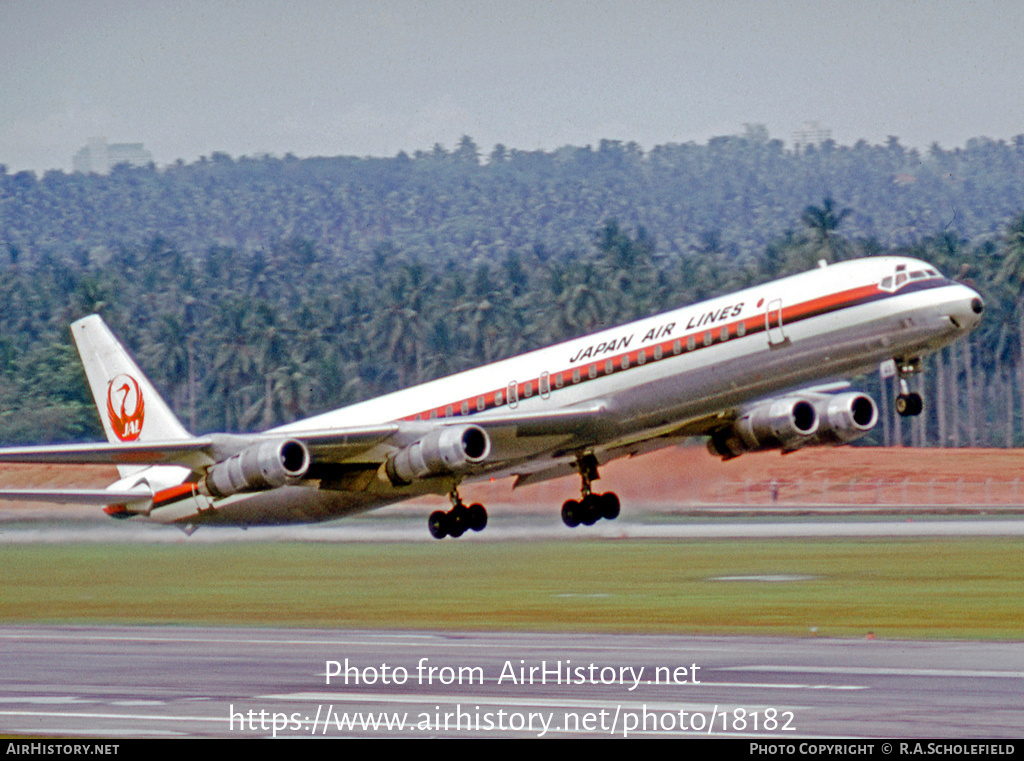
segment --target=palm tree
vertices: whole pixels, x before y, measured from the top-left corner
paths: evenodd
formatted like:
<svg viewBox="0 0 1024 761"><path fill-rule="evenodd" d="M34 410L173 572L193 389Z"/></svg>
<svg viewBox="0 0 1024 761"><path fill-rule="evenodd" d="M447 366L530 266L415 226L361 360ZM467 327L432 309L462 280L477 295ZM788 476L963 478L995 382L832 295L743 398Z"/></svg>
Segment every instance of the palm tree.
<svg viewBox="0 0 1024 761"><path fill-rule="evenodd" d="M817 253L819 257L823 255L828 261L835 261L841 257L845 245L835 237L835 232L841 223L853 211L848 208L837 210L834 201L831 196L827 196L820 207L812 205L807 206L801 215L801 219L812 235Z"/></svg>

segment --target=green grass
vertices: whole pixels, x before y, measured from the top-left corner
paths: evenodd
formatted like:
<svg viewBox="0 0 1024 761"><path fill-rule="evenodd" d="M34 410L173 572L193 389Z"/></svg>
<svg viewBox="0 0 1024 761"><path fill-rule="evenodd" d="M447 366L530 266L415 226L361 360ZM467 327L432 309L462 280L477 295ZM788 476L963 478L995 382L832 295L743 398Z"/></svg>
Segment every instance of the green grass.
<svg viewBox="0 0 1024 761"><path fill-rule="evenodd" d="M884 638L1024 639L1024 584L1023 541L1016 539L919 540L631 541L380 543L283 543L148 545L14 545L3 548L0 623L123 623L465 629L797 635L861 637L870 631ZM800 581L721 581L714 577L775 574L811 576Z"/></svg>

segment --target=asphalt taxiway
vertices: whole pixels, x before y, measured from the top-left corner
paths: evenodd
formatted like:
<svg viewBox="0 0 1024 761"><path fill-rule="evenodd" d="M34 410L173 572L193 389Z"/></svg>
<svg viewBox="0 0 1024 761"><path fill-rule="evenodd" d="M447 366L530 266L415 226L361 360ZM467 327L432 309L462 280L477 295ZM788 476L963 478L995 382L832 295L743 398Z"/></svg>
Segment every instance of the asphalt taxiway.
<svg viewBox="0 0 1024 761"><path fill-rule="evenodd" d="M676 514L642 510L587 527L566 528L555 511L525 513L512 509L494 509L484 532L466 532L458 541L532 541L586 539L708 539L715 538L890 537L895 538L976 536L1024 537L1023 508L961 507L955 515L929 508L917 509L902 507L886 511L836 507L806 507L771 510L738 506L732 509L706 508L697 513ZM35 513L30 521L22 513L0 510L0 545L75 542L205 543L267 541L378 542L404 541L435 542L427 530L427 511L420 514L406 509L378 512L324 524L248 528L203 528L188 537L178 528L141 520L113 521L106 519L48 520Z"/></svg>
<svg viewBox="0 0 1024 761"><path fill-rule="evenodd" d="M1024 643L954 642L518 633L355 631L169 627L0 626L0 735L54 737L244 737L285 736L522 737L699 735L774 738L1018 738L1024 707ZM591 528L568 530L555 517L495 513L487 531L458 541L519 541L537 539L834 536L1022 536L1024 523L1019 516L859 516L686 518L604 521ZM172 528L145 524L13 522L0 524L0 543L70 542L373 541L431 541L421 516L401 515L394 518L366 517L330 525L279 529L201 531L189 538Z"/></svg>
<svg viewBox="0 0 1024 761"><path fill-rule="evenodd" d="M0 627L0 734L21 736L116 737L396 736L413 737L719 736L775 738L1018 738L1024 702L1024 643L1001 643L510 633L350 631L170 627L31 627Z"/></svg>

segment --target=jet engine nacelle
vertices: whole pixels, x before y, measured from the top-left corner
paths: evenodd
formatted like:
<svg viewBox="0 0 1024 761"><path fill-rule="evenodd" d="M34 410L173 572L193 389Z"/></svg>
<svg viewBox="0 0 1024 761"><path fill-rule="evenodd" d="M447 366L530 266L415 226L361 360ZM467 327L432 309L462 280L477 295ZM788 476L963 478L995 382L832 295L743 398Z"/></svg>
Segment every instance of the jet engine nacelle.
<svg viewBox="0 0 1024 761"><path fill-rule="evenodd" d="M433 431L414 443L402 449L385 462L385 472L392 483L396 485L408 484L417 479L450 473L457 473L484 461L490 453L490 441L486 431L475 425L446 426Z"/></svg>
<svg viewBox="0 0 1024 761"><path fill-rule="evenodd" d="M877 406L871 397L861 393L851 392L829 396L816 406L820 420L818 433L813 437L815 440L804 445L846 444L863 436L874 427L878 420Z"/></svg>
<svg viewBox="0 0 1024 761"><path fill-rule="evenodd" d="M835 445L848 443L864 435L874 427L878 419L877 407L870 397L862 393L851 392L835 395L817 394L800 397L788 397L770 400L744 409L734 423L713 433L708 443L709 452L729 460L743 453L778 449L785 453L809 446Z"/></svg>
<svg viewBox="0 0 1024 761"><path fill-rule="evenodd" d="M297 440L285 439L256 444L229 458L210 467L202 483L211 496L226 497L236 493L265 490L279 487L304 476L310 465L311 459L307 447Z"/></svg>
<svg viewBox="0 0 1024 761"><path fill-rule="evenodd" d="M726 460L747 452L775 449L792 450L800 447L802 441L816 433L819 425L818 413L811 401L801 398L787 397L767 401L744 409L732 425L714 432L708 444L710 451Z"/></svg>

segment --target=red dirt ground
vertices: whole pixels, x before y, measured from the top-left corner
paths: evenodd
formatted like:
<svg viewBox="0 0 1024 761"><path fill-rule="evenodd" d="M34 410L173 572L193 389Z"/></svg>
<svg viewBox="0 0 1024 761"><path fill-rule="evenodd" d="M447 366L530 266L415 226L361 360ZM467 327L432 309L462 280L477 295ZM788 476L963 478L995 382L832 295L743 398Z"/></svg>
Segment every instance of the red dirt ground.
<svg viewBox="0 0 1024 761"><path fill-rule="evenodd" d="M989 502L996 504L1018 503L1024 494L1024 450L994 449L832 448L801 450L784 456L777 452L750 454L725 462L709 454L703 445L671 448L630 459L617 460L601 468L602 479L594 485L594 491L616 491L623 503L656 506L714 504L771 504L772 483L778 503L928 503L949 504ZM464 486L464 498L495 504L517 502L553 504L578 495L578 477L523 487L512 500L508 496L511 482Z"/></svg>
<svg viewBox="0 0 1024 761"><path fill-rule="evenodd" d="M595 484L595 491L616 491L624 504L655 507L712 504L771 504L774 490L777 504L836 503L871 504L1020 504L1024 497L1024 449L963 449L863 448L807 449L783 456L776 452L745 455L725 463L710 455L703 446L675 447L634 458L615 461L601 468L602 479ZM512 491L510 479L462 486L461 493L466 502L478 501L488 505L537 506L545 510L579 494L579 480L575 477L554 480ZM9 488L65 488L71 486L101 488L117 478L115 469L101 466L73 466L0 465L0 485ZM447 499L431 497L409 503L416 507L447 504ZM7 507L41 507L37 504L11 503ZM80 515L83 508L69 508ZM93 508L99 518L103 513Z"/></svg>

